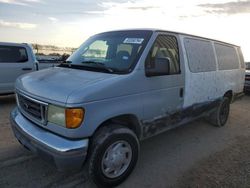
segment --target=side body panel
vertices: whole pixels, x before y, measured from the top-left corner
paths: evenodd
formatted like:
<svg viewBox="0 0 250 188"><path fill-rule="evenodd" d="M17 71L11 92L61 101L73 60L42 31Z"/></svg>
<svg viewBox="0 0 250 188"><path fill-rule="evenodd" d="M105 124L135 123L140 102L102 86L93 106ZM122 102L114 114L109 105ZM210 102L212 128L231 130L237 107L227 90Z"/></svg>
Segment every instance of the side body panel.
<svg viewBox="0 0 250 188"><path fill-rule="evenodd" d="M218 59L214 45L215 42L211 40L208 40L212 47L214 52L212 56L207 58L214 58L216 63L216 70L207 72L191 72L190 67L190 63L187 54L187 48L185 48L184 40L187 38L184 34L181 37L184 54L185 62L185 81L184 104L184 108L195 104L202 103L208 101L213 101L223 96L227 91L232 91L234 95L234 93L238 93L242 92L243 88L244 78L244 68L241 69L239 56L237 62L237 69L225 70L218 70ZM204 39L195 38L194 39L202 40ZM197 50L201 47L197 46ZM236 50L237 47L232 47Z"/></svg>
<svg viewBox="0 0 250 188"><path fill-rule="evenodd" d="M180 43L179 36L176 34L164 32L155 33L154 40L159 36L165 36L175 37L177 41L178 45L179 57L180 69L180 73L168 75L150 77L146 77L145 72L145 62L140 62L143 67L144 76L143 74L144 79L143 84L145 88L146 92L142 93L143 105L143 118L141 121L143 128L143 137L151 136L160 132L167 129L169 126L168 124L154 125L154 122L158 121L167 117L174 114L174 113L179 112L183 109L183 100L184 78L185 73L184 66L184 62L182 49ZM151 46L155 43L151 43L150 46Z"/></svg>

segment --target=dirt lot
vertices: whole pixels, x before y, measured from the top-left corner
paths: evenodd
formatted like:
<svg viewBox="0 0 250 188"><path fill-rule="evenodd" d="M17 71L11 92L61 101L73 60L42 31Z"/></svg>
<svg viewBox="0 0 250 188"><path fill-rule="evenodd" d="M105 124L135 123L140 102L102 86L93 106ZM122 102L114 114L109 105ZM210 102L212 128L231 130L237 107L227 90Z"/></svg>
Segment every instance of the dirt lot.
<svg viewBox="0 0 250 188"><path fill-rule="evenodd" d="M136 168L130 177L120 187L124 188L139 187L145 187L149 188L154 187L160 188L173 187L250 187L250 102L250 96L245 96L243 99L232 104L230 117L226 126L222 128L216 128L201 120L189 124L144 141L141 145L141 153L139 161ZM10 127L9 120L9 112L15 105L15 100L13 96L8 96L4 97L0 97L0 187L95 187L89 180L86 174L86 169L76 173L68 172L58 172L56 169L24 149L20 145L13 136Z"/></svg>

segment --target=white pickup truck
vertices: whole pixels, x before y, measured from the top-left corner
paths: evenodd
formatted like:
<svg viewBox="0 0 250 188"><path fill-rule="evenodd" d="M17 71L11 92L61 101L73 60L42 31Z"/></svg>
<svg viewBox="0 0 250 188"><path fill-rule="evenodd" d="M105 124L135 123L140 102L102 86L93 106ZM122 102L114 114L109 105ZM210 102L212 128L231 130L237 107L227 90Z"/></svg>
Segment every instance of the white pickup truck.
<svg viewBox="0 0 250 188"><path fill-rule="evenodd" d="M10 94L14 92L14 85L15 81L19 76L30 72L35 71L53 66L56 65L53 63L40 63L37 61L32 49L32 46L28 44L24 43L20 44L21 43L10 43L0 42L0 95Z"/></svg>

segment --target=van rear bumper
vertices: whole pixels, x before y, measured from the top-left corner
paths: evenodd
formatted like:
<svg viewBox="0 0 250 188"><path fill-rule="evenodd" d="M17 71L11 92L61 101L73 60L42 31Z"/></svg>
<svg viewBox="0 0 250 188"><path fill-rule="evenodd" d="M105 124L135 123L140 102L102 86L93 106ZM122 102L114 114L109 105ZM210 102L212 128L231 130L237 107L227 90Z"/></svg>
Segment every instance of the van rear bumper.
<svg viewBox="0 0 250 188"><path fill-rule="evenodd" d="M45 160L54 164L60 170L79 169L82 167L87 155L88 144L89 140L88 139L76 140L72 140L59 136L48 131L38 126L31 122L22 115L16 107L11 113L10 119L11 121L11 126L15 136L20 143L26 148Z"/></svg>

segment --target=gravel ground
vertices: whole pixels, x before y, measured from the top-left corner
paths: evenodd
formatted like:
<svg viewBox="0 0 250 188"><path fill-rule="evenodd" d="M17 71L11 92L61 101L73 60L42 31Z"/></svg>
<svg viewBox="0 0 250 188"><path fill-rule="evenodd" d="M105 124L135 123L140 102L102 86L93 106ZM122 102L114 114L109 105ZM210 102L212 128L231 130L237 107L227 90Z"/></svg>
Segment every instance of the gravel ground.
<svg viewBox="0 0 250 188"><path fill-rule="evenodd" d="M119 187L124 188L139 187L156 188L177 187L250 187L250 96L246 96L241 100L237 101L231 105L230 117L226 126L221 128L217 128L210 125L203 120L199 120L194 122L151 138L141 143L141 154L137 165L134 171L128 179ZM15 101L14 96L2 96L0 99L0 187L27 187L96 187L88 178L85 168L78 172L59 172L53 167L23 148L15 139L11 131L9 121L9 113L15 105Z"/></svg>
<svg viewBox="0 0 250 188"><path fill-rule="evenodd" d="M223 150L213 155L209 156L203 160L199 162L193 167L185 173L179 178L179 183L178 187L223 187L250 187L250 137L246 136L236 137L235 143L229 146Z"/></svg>

